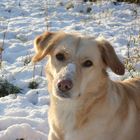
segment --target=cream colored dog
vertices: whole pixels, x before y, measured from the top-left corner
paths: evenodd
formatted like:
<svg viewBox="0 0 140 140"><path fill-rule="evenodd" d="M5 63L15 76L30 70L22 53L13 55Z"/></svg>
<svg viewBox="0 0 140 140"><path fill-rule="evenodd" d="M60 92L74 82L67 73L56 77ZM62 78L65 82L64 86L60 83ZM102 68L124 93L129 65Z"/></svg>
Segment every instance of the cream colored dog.
<svg viewBox="0 0 140 140"><path fill-rule="evenodd" d="M48 82L48 89L50 93L50 98L51 102L49 112L49 120L50 130L48 140L140 140L140 78L117 82L111 81L108 76L106 70L108 66L113 72L119 75L123 75L125 70L124 66L119 60L113 48L106 40L102 40L89 37L85 37L75 34L69 34L61 32L52 33L50 32L46 32L35 39L35 46L36 54L33 58L33 62L36 62L42 59L46 56L48 56L48 60L46 70L46 74Z"/></svg>

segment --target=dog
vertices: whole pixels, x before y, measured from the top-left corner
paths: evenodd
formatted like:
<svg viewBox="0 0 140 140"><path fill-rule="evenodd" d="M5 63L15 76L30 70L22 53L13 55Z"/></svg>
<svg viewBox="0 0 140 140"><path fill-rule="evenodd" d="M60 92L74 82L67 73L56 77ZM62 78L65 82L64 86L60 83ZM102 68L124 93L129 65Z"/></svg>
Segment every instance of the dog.
<svg viewBox="0 0 140 140"><path fill-rule="evenodd" d="M34 41L35 51L36 52L32 59L33 62L35 63L41 60L47 56L46 75L48 82L48 90L50 94L50 106L48 114L48 120L50 129L48 137L48 140L140 140L140 77L122 81L112 81L109 77L107 73L107 68L110 68L115 74L122 75L125 73L125 68L122 62L118 58L112 46L106 39L100 38L88 37L73 33L67 33L59 31L60 32L46 32L37 37Z"/></svg>

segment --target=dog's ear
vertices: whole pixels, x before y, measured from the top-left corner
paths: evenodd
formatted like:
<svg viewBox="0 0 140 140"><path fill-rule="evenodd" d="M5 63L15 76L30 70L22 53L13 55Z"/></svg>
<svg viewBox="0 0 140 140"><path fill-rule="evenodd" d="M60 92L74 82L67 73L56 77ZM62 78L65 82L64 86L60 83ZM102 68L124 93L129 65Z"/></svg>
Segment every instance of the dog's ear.
<svg viewBox="0 0 140 140"><path fill-rule="evenodd" d="M33 62L37 62L44 58L48 53L49 55L49 51L50 52L54 45L58 44L58 43L64 36L65 35L64 32L54 32L56 33L52 32L46 32L44 33L39 36L35 38L34 43L35 52L36 52L35 56L33 56L32 61Z"/></svg>
<svg viewBox="0 0 140 140"><path fill-rule="evenodd" d="M109 67L110 67L113 72L119 75L123 75L125 72L125 68L124 66L119 59L116 54L114 49L110 43L104 39L97 39L98 45L101 52L101 55L104 63Z"/></svg>
<svg viewBox="0 0 140 140"><path fill-rule="evenodd" d="M34 39L34 46L36 54L33 56L32 61L33 62L35 62L39 61L45 57L50 50L51 46L50 47L49 42L54 35L55 33L50 32L46 32L40 35Z"/></svg>

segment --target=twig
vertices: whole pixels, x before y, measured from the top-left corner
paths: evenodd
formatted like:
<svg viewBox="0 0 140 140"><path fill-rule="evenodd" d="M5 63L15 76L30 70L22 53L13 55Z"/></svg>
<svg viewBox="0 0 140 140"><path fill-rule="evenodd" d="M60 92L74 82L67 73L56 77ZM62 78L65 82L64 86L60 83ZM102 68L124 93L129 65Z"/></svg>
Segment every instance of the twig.
<svg viewBox="0 0 140 140"><path fill-rule="evenodd" d="M8 31L9 21L10 20L8 20L6 28L6 30L3 35L2 44L0 46L0 70L2 68L3 54L5 42L6 35Z"/></svg>

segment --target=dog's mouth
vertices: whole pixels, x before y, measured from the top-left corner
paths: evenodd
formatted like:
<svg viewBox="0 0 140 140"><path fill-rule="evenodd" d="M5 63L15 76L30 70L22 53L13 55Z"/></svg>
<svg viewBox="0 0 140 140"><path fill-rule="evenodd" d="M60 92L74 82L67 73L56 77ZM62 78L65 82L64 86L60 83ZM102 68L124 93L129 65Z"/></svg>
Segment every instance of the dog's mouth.
<svg viewBox="0 0 140 140"><path fill-rule="evenodd" d="M77 99L81 97L83 95L80 93L75 92L78 93L74 95L73 93L72 95L73 91L61 92L63 91L56 90L55 95L56 97L64 99Z"/></svg>
<svg viewBox="0 0 140 140"><path fill-rule="evenodd" d="M71 98L71 93L69 92L65 92L57 91L57 96L61 97L62 98Z"/></svg>

